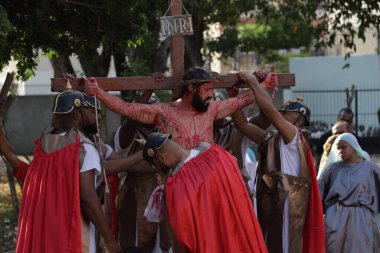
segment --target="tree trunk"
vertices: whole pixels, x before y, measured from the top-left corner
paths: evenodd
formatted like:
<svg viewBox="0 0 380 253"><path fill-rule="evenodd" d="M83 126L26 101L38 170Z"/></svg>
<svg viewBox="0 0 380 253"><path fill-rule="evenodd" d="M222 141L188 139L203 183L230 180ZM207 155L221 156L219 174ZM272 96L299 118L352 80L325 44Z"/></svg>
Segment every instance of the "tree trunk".
<svg viewBox="0 0 380 253"><path fill-rule="evenodd" d="M108 47L104 46L101 54L99 56L97 49L91 48L90 48L79 54L78 58L86 76L91 77L106 77L108 74L110 67L111 55L111 51Z"/></svg>
<svg viewBox="0 0 380 253"><path fill-rule="evenodd" d="M201 51L203 45L198 45L200 44L195 41L195 38L189 38L187 37L189 36L185 37L185 46L186 48L188 53L186 59L186 67L184 68L188 68L194 66L203 66L203 61Z"/></svg>
<svg viewBox="0 0 380 253"><path fill-rule="evenodd" d="M6 134L5 128L4 125L4 121L6 117L7 112L11 104L14 100L12 96L8 96L9 88L10 90L11 85L13 82L15 74L14 72L10 73L7 73L7 75L4 83L1 90L0 95L0 127L4 130L4 134ZM13 207L16 213L20 212L19 211L19 206L16 191L15 182L12 169L4 158L2 157L6 165L7 175L10 189Z"/></svg>
<svg viewBox="0 0 380 253"><path fill-rule="evenodd" d="M187 50L188 53L187 58L191 61L186 64L185 62L185 68L191 67L194 66L203 66L204 62L202 58L201 49L202 51L203 45L203 36L204 26L203 17L194 13L192 17L193 17L193 23L194 35L192 36L184 36L185 40L185 46Z"/></svg>
<svg viewBox="0 0 380 253"><path fill-rule="evenodd" d="M75 76L74 70L70 61L69 56L63 53L59 53L59 55L57 56L53 56L50 60L54 70L54 76L55 78L59 78L63 76L63 74L68 73L72 74Z"/></svg>
<svg viewBox="0 0 380 253"><path fill-rule="evenodd" d="M119 77L121 77L123 72L124 72L125 68L126 61L126 57L124 53L115 53L113 54L114 58L116 74Z"/></svg>
<svg viewBox="0 0 380 253"><path fill-rule="evenodd" d="M8 178L11 195L12 202L14 210L18 215L19 211L19 204L17 196L15 182L12 169L8 162L2 158L4 162L6 165L7 176Z"/></svg>
<svg viewBox="0 0 380 253"><path fill-rule="evenodd" d="M164 73L167 69L167 60L169 56L170 50L169 51L170 47L169 39L165 39L165 40L161 42L158 48L157 48L154 60L153 68L153 72L159 72Z"/></svg>

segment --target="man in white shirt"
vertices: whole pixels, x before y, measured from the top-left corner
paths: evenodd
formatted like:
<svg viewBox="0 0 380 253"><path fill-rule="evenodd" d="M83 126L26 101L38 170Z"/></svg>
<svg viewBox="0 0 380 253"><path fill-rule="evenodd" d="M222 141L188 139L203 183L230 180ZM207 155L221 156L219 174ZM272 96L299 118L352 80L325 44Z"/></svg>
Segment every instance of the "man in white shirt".
<svg viewBox="0 0 380 253"><path fill-rule="evenodd" d="M262 145L258 148L260 153L259 172L257 187L257 205L259 221L270 253L295 253L310 252L309 249L324 249L324 230L322 209L312 156L306 141L299 129L310 123L310 109L298 101L289 101L278 111L273 104L269 95L262 89L254 76L249 73L239 73L240 78L250 85L260 110L273 125L278 132L268 138L266 132L257 126L248 123L243 113L239 111L232 116L237 129L256 143Z"/></svg>

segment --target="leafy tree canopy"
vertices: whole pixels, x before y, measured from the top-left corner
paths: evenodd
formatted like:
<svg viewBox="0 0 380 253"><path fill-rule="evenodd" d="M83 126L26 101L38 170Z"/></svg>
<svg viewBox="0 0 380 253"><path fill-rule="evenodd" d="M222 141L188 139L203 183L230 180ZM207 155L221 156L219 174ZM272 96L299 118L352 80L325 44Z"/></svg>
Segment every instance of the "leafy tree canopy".
<svg viewBox="0 0 380 253"><path fill-rule="evenodd" d="M333 45L336 37L339 32L343 37L340 42L354 53L356 49L354 38L357 37L365 41L365 32L368 28L380 26L380 2L371 0L350 0L346 1L334 0L326 1L314 0L304 1L296 0L292 1L278 0L259 0L255 2L256 8L247 9L247 14L251 19L251 23L242 23L237 26L227 27L222 35L209 43L208 46L211 52L222 52L225 57L233 55L235 48L245 51L256 51L262 54L271 54L272 50L303 46L308 47L313 43L318 48L322 48Z"/></svg>
<svg viewBox="0 0 380 253"><path fill-rule="evenodd" d="M113 52L123 52L129 47L136 47L140 45L147 28L149 10L150 1L145 0L135 1L113 0L71 1L43 1L39 0L19 1L8 0L10 1L1 1L2 6L8 15L6 19L9 24L9 28L15 27L17 29L8 29L5 43L0 44L0 52L8 52L8 54L1 54L0 62L4 63L10 59L10 54L18 63L18 74L25 80L33 73L29 71L35 68L39 49L50 57L61 53L68 55L75 54L82 55L100 48L109 49ZM153 1L157 3L161 1Z"/></svg>
<svg viewBox="0 0 380 253"><path fill-rule="evenodd" d="M169 5L167 0L150 1L146 0L133 1L117 0L87 0L83 1L67 0L31 0L25 1L1 0L0 5L4 8L0 12L0 68L12 57L18 61L18 73L24 80L29 78L37 64L36 59L39 50L53 58L58 55L78 54L82 64L92 65L83 68L88 76L99 72L95 66L104 65L106 70L112 54L120 65L125 67L118 72L135 73L147 72L146 65L151 70L159 51L167 51L167 47L158 47L164 43L158 39L159 26L158 17L163 15ZM342 42L346 47L355 51L354 36L365 40L365 30L371 27L379 27L380 2L371 0L332 0L328 1L312 0L305 1L295 0L288 1L282 0L202 0L184 0L183 4L193 17L195 35L185 37L188 65L203 65L203 55L221 52L225 56L232 56L238 48L241 51L256 51L264 55L271 55L275 49L308 46L314 41L319 48L333 44L337 33L343 34ZM210 40L205 40L204 33L211 25L219 22L223 30L221 36ZM126 56L137 64L125 61ZM97 52L97 48L102 48L102 52ZM242 22L242 14L246 17ZM160 56L165 59L166 54Z"/></svg>

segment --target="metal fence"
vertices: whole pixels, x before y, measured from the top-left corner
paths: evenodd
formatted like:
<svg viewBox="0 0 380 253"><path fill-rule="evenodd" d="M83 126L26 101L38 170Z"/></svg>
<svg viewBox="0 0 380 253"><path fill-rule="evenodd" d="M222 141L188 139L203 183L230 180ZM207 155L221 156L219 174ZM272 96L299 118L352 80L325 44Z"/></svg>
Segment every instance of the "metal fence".
<svg viewBox="0 0 380 253"><path fill-rule="evenodd" d="M311 118L311 124L308 130L310 131L312 139L319 139L320 135L329 129L336 121L338 113L342 108L347 107L346 96L346 90L293 90L293 97L302 96L304 99L304 103L310 107L312 113ZM380 153L380 115L378 115L378 110L380 110L380 88L376 88L372 89L359 89L355 91L355 97L351 105L351 108L355 114L354 122L357 135L361 138L362 143L365 143L366 146L374 152Z"/></svg>

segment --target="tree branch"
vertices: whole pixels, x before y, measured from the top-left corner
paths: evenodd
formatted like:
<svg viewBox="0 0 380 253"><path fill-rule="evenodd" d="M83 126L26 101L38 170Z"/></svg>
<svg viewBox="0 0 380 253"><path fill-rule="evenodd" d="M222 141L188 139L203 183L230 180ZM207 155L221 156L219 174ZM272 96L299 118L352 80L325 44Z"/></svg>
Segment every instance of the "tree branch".
<svg viewBox="0 0 380 253"><path fill-rule="evenodd" d="M4 83L0 92L0 121L3 121L4 117L5 116L8 109L13 100L12 96L8 96L8 93L13 82L15 74L15 72L8 72Z"/></svg>
<svg viewBox="0 0 380 253"><path fill-rule="evenodd" d="M13 82L15 74L15 72L8 72L4 83L0 93L0 99L4 100L5 101L11 85Z"/></svg>

